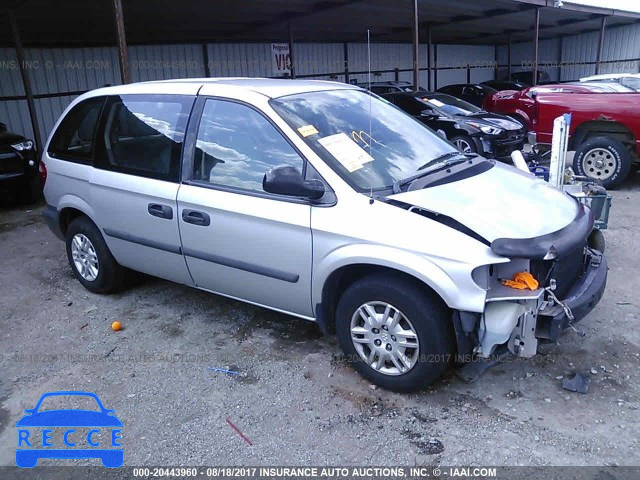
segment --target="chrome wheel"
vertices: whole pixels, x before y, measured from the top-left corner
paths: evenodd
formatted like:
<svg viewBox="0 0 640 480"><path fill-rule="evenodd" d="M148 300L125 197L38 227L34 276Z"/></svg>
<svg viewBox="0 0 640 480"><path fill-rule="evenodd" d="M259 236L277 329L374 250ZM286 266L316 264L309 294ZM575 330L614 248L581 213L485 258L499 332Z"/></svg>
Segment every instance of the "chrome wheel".
<svg viewBox="0 0 640 480"><path fill-rule="evenodd" d="M78 233L73 238L71 244L71 252L74 265L79 274L87 281L93 281L97 278L99 270L99 266L97 254L93 245L89 239L84 234Z"/></svg>
<svg viewBox="0 0 640 480"><path fill-rule="evenodd" d="M603 180L609 179L616 171L618 166L618 161L616 157L612 152L605 148L594 148L586 153L583 161L585 174L590 177Z"/></svg>
<svg viewBox="0 0 640 480"><path fill-rule="evenodd" d="M350 325L351 337L354 346L360 357L374 370L385 375L395 376L405 374L415 366L419 357L419 345L417 332L410 321L400 310L385 302L367 302L359 307L352 316Z"/></svg>
<svg viewBox="0 0 640 480"><path fill-rule="evenodd" d="M469 143L469 142L464 139L460 138L453 140L454 145L462 152L465 153L473 153L474 151L472 147Z"/></svg>

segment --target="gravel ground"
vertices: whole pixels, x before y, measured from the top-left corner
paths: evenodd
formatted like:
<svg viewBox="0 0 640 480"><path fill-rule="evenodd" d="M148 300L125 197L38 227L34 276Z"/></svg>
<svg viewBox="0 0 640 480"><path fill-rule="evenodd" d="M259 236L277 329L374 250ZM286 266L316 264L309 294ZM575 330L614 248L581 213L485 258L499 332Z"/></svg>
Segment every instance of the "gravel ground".
<svg viewBox="0 0 640 480"><path fill-rule="evenodd" d="M452 372L443 380L420 394L400 395L373 388L344 363L335 338L323 337L314 324L150 277L120 295L102 296L89 293L73 278L62 243L53 237L39 215L39 208L0 207L0 465L13 465L17 435L15 424L26 408L32 408L42 393L55 390L85 390L97 393L107 408L114 408L122 421L126 465L367 465L414 465L639 465L640 303L636 288L640 285L640 175L635 174L624 187L612 193L614 200L609 230L605 232L610 269L608 287L602 302L581 324L586 337L568 331L557 344L545 345L537 356L528 360L514 360L495 367L473 384L465 384ZM590 372L591 386L586 396L561 389L561 377L575 371ZM218 366L243 373L235 377L207 369ZM253 442L250 446L226 422L228 418ZM120 320L125 329L114 333L109 324Z"/></svg>

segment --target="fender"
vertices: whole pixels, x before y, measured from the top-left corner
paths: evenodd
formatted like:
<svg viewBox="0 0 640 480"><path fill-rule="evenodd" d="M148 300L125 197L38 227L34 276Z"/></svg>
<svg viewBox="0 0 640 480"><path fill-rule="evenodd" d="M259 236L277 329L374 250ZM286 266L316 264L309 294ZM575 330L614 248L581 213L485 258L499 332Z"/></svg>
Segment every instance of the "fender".
<svg viewBox="0 0 640 480"><path fill-rule="evenodd" d="M408 251L382 245L362 244L352 244L334 250L318 262L314 270L314 281L312 287L312 304L316 305L322 302L322 291L329 276L339 268L350 265L363 264L382 266L404 272L423 282L436 292L450 308L474 312L483 312L485 303L486 291L478 286L472 279L471 272L477 266L442 258L437 259L438 264L446 265L446 270L438 265L435 259ZM493 257L485 263L499 263Z"/></svg>
<svg viewBox="0 0 640 480"><path fill-rule="evenodd" d="M71 194L64 194L59 200L57 206L58 211L61 212L65 208L73 208L80 211L88 217L90 218L93 223L97 225L95 217L96 217L95 212L87 202L81 198L75 195Z"/></svg>

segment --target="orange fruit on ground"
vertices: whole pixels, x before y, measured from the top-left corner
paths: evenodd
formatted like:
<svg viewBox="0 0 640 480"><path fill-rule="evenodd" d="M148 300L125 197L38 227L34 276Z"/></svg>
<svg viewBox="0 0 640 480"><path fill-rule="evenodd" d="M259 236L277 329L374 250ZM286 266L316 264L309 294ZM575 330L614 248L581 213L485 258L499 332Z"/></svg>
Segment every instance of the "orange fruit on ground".
<svg viewBox="0 0 640 480"><path fill-rule="evenodd" d="M114 331L118 331L122 329L122 325L121 322L117 321L114 321L111 326Z"/></svg>

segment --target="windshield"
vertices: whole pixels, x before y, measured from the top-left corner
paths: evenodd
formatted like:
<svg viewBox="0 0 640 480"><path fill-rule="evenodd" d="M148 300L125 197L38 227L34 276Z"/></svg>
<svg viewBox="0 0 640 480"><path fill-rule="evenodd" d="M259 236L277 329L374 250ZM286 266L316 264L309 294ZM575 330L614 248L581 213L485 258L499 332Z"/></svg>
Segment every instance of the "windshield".
<svg viewBox="0 0 640 480"><path fill-rule="evenodd" d="M437 107L441 110L450 115L469 115L473 113L477 113L482 111L482 109L470 103L452 96L444 94L430 94L419 97L421 96L416 97L422 102L428 105Z"/></svg>
<svg viewBox="0 0 640 480"><path fill-rule="evenodd" d="M298 94L282 97L271 101L271 105L315 152L357 191L364 192L389 189L396 182L415 174L422 167L429 162L450 152L458 152L453 146L426 127L385 100L361 90L336 90Z"/></svg>

